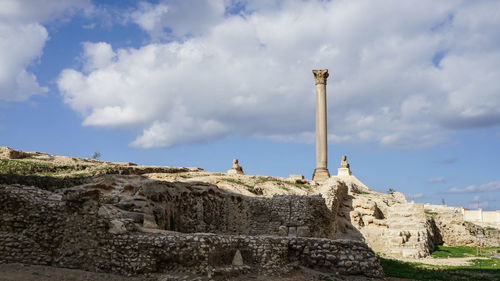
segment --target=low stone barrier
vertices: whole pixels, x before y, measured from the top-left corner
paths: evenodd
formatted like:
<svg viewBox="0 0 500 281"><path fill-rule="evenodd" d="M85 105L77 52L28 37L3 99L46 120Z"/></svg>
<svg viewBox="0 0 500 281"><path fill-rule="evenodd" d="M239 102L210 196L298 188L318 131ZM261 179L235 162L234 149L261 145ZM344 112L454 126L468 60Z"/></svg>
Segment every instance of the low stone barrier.
<svg viewBox="0 0 500 281"><path fill-rule="evenodd" d="M368 276L379 277L383 275L380 265L374 253L366 244L357 241L294 237L236 235L224 235L204 233L146 233L137 231L131 221L122 221L110 220L103 215L105 206L96 201L97 191L89 191L61 196L38 188L15 185L0 185L0 263L17 263L37 264L80 269L101 272L111 272L129 275L146 275L154 273L191 273L202 279L223 279L229 276L246 272L254 272L266 274L274 274L286 272L295 264L328 272L338 272L342 274L362 274ZM244 263L234 264L233 260L238 250ZM118 226L122 231L115 231Z"/></svg>

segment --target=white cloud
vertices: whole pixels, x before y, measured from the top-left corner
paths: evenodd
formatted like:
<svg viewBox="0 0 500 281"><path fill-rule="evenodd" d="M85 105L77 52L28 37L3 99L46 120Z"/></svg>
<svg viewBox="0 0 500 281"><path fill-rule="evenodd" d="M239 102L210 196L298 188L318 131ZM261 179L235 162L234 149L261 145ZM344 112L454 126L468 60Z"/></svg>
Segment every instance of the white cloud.
<svg viewBox="0 0 500 281"><path fill-rule="evenodd" d="M425 196L425 193L421 192L423 193L409 194L408 194L405 196L411 200L417 199L421 198Z"/></svg>
<svg viewBox="0 0 500 281"><path fill-rule="evenodd" d="M490 194L482 194L482 196L474 196L468 203L468 207L471 209L481 208L485 210L486 211L494 211L499 210L500 206L499 201L500 203L500 197Z"/></svg>
<svg viewBox="0 0 500 281"><path fill-rule="evenodd" d="M455 1L387 1L382 2L358 1L275 1L269 5L243 1L225 1L232 5L248 3L241 15L224 15L223 1L202 1L198 6L189 1L161 1L157 4L141 3L130 18L152 36L156 43L137 48L113 49L106 43L85 43L84 48L84 65L81 70L67 69L61 73L58 84L65 101L83 116L85 125L107 127L131 127L144 130L132 144L143 147L169 146L232 135L262 137L281 140L313 141L314 123L314 84L311 69L329 68L331 75L328 81L329 140L336 142L370 142L390 146L416 147L433 145L446 140L454 131L467 127L500 125L500 69L499 30L500 18L490 11L500 10L500 2L469 2L465 4ZM435 58L437 54L444 54L438 65ZM156 41L167 36L168 42ZM484 18L483 13L492 14Z"/></svg>
<svg viewBox="0 0 500 281"><path fill-rule="evenodd" d="M500 181L494 181L485 184L477 185L470 185L464 188L454 187L449 189L444 192L448 193L470 193L483 192L496 191L500 191Z"/></svg>
<svg viewBox="0 0 500 281"><path fill-rule="evenodd" d="M49 38L47 30L43 27L41 23L85 5L89 1L43 1L27 0L23 1L17 0L3 0L0 7L0 100L13 101L22 101L28 99L30 96L43 93L48 91L48 89L39 85L34 74L28 70L29 66L37 62L41 56L45 43Z"/></svg>
<svg viewBox="0 0 500 281"><path fill-rule="evenodd" d="M427 183L443 183L447 182L446 178L441 177L438 177L434 178L429 178L427 181Z"/></svg>
<svg viewBox="0 0 500 281"><path fill-rule="evenodd" d="M40 56L44 45L48 37L48 33L44 27L37 23L29 24L13 25L5 24L0 21L0 62L0 99L11 101L20 101L25 100L34 94L46 92L48 88L40 87L38 84L35 76L25 68Z"/></svg>
<svg viewBox="0 0 500 281"><path fill-rule="evenodd" d="M199 35L204 33L209 27L223 19L225 8L223 0L185 0L181 1L167 0L162 0L157 4L153 4L143 1L138 4L138 9L130 14L131 20L137 24L154 38L164 38L169 36L180 37L188 35Z"/></svg>
<svg viewBox="0 0 500 281"><path fill-rule="evenodd" d="M112 49L111 45L104 43L97 43L95 44L93 43L86 42L83 44L84 48L83 59L85 62L85 70L88 72L102 68L104 68L112 63L116 55Z"/></svg>
<svg viewBox="0 0 500 281"><path fill-rule="evenodd" d="M90 0L46 0L42 1L38 0L2 0L2 5L0 5L0 20L5 21L18 23L21 22L42 22L53 19L55 17L59 17L62 15L71 15L78 9L86 7L90 5Z"/></svg>

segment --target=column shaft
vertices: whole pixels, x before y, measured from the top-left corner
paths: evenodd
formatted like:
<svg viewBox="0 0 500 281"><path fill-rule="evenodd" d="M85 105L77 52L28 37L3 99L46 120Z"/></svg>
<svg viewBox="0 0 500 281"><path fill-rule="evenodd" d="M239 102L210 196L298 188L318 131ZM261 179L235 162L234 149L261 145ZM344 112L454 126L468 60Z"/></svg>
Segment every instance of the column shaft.
<svg viewBox="0 0 500 281"><path fill-rule="evenodd" d="M315 78L316 90L316 168L313 175L313 180L327 180L330 176L327 166L327 114L326 91L326 81L329 75L327 69L323 70L312 70Z"/></svg>
<svg viewBox="0 0 500 281"><path fill-rule="evenodd" d="M326 107L326 84L316 84L316 147L316 168L327 168L327 130Z"/></svg>

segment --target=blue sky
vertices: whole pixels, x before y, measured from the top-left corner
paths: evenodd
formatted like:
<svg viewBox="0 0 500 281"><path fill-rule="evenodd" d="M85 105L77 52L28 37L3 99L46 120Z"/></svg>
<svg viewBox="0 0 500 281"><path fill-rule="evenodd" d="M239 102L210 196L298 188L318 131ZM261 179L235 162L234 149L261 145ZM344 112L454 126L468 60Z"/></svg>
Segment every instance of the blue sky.
<svg viewBox="0 0 500 281"><path fill-rule="evenodd" d="M493 210L500 209L500 68L500 1L248 1L241 0L187 1L111 1L69 0L25 1L3 0L0 5L0 145L31 151L86 157L98 150L106 161L131 161L141 164L200 167L210 171L226 171L236 156L248 174L283 176L302 173L309 179L314 169L314 81L311 69L328 68L330 73L327 87L330 173L335 174L342 155L347 155L354 174L373 189L383 192L390 188L400 191L417 202L427 202Z"/></svg>

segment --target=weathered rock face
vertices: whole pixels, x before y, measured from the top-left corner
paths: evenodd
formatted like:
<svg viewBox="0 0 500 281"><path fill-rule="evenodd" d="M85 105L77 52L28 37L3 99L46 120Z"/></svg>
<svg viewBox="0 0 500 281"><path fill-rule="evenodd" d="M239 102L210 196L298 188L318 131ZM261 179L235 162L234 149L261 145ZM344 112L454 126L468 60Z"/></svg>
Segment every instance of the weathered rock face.
<svg viewBox="0 0 500 281"><path fill-rule="evenodd" d="M453 246L475 246L481 243L485 246L500 246L500 230L484 228L464 220L459 208L436 205L429 206L421 204L407 203L404 195L397 192L393 194L382 194L366 189L358 189L359 184L349 177L338 177L338 180L345 181L349 192L343 197L336 224L338 227L334 237L341 238L357 239L366 242L374 251L395 257L408 257L419 258L428 256L434 249L436 245L442 244ZM485 237L480 240L476 237L479 233Z"/></svg>
<svg viewBox="0 0 500 281"><path fill-rule="evenodd" d="M426 215L422 204L408 204L403 196L378 193L359 188L360 184L352 180L347 182L352 186L348 188L349 192L344 198L340 209L337 223L339 227L335 237L340 238L345 237L364 241L375 251L395 257L411 257L418 258L428 256L434 248L437 242L434 222Z"/></svg>
<svg viewBox="0 0 500 281"><path fill-rule="evenodd" d="M344 226L338 218L341 211L342 203L347 195L348 191L348 188L344 182L333 179L330 179L320 186L319 191L320 195L324 198L327 208L330 210L331 220L332 222L329 229L331 237L333 236L344 228Z"/></svg>
<svg viewBox="0 0 500 281"><path fill-rule="evenodd" d="M186 183L151 180L138 176L105 175L96 179L91 183L68 190L98 190L103 193L102 202L111 204L123 210L121 217L129 218L144 227L175 231L187 233L202 232L233 234L298 236L307 237L331 237L331 229L335 221L322 196L277 196L270 198L250 197L223 191L212 185L200 182Z"/></svg>
<svg viewBox="0 0 500 281"><path fill-rule="evenodd" d="M15 159L21 159L29 156L31 154L23 151L17 150L7 147L0 147L0 158Z"/></svg>
<svg viewBox="0 0 500 281"><path fill-rule="evenodd" d="M392 256L413 257L419 258L428 256L434 248L437 243L435 239L435 230L432 219L426 216L424 212L423 204L414 204L403 203L393 205L388 209L389 211L387 222L387 229L384 230L382 239L386 241L386 246Z"/></svg>
<svg viewBox="0 0 500 281"><path fill-rule="evenodd" d="M223 278L229 274L248 272L279 273L287 271L293 263L331 272L339 272L345 274L363 274L369 276L382 276L382 271L373 251L361 242L346 240L269 236L250 236L205 234L201 233L187 234L166 232L154 233L139 232L132 220L120 218L111 219L121 212L111 206L101 203L99 192L92 190L69 190L60 195L33 187L14 185L0 185L0 263L20 262L126 274L165 273L174 274L178 272L188 273L203 279ZM233 265L236 251L240 252L243 265Z"/></svg>
<svg viewBox="0 0 500 281"><path fill-rule="evenodd" d="M439 206L441 208L431 208L427 207L435 213L432 217L439 232L440 243L450 246L460 245L465 246L479 246L480 244L484 246L500 246L500 230L491 228L486 228L473 224L474 223L464 221L463 214L459 208ZM477 235L482 235L484 238L478 238Z"/></svg>

